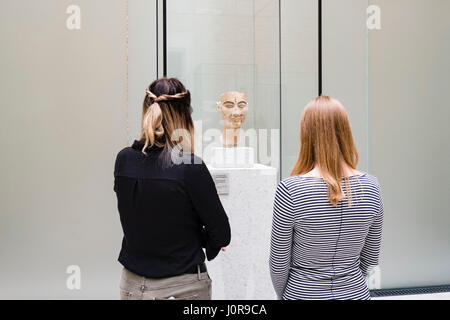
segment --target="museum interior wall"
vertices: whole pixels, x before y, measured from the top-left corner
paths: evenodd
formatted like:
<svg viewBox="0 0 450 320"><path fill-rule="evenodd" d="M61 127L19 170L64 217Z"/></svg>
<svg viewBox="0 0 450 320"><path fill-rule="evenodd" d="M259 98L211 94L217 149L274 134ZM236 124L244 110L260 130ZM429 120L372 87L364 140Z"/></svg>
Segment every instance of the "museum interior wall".
<svg viewBox="0 0 450 320"><path fill-rule="evenodd" d="M357 2L350 0L339 1L323 0L324 93L336 96L347 107L360 157L359 169L377 176L381 184L385 210L385 218L381 256L381 288L411 287L448 284L450 263L449 249L450 235L449 199L447 195L450 189L449 149L450 133L448 122L450 115L448 103L442 95L446 90L450 65L448 58L450 51L448 22L444 14L450 9L448 1L435 0L426 2L415 0ZM378 5L381 9L381 29L368 31L363 17L368 5Z"/></svg>
<svg viewBox="0 0 450 320"><path fill-rule="evenodd" d="M131 0L42 0L38 1L10 0L0 2L1 73L0 78L0 145L2 149L0 220L0 298L117 299L121 267L117 261L122 236L113 188L113 167L116 153L138 137L145 87L163 73L162 24L161 1ZM268 298L268 244L243 256L235 256L252 248L241 244L264 242L270 231L273 190L278 182L289 175L299 151L299 125L303 107L318 94L318 17L317 0L167 0L167 74L181 79L191 91L197 133L210 132L197 150L204 156L215 179L221 198L233 221L236 237L230 251L210 266L216 280L216 298ZM445 94L448 81L450 46L447 14L450 4L444 0L376 0L323 0L323 92L339 99L347 107L360 157L359 169L377 176L381 184L385 207L385 220L379 277L382 288L404 287L449 284L450 202L448 195L450 188L449 109ZM243 131L266 132L272 139L259 136L255 145L246 137L235 153L247 157L249 147L255 156L243 165L230 164L220 142L210 148L211 137L223 130L224 118L218 107L222 94L228 92L244 93L248 106L245 120L240 125ZM366 9L371 3L381 7L381 30L366 29ZM67 290L67 266L78 265L82 273L82 290ZM75 29L70 23L74 11L67 11L72 4L80 7L81 25ZM237 282L227 290L224 285L229 281L221 267L232 263L231 274ZM238 277L237 271L253 260L258 262L252 272ZM216 154L226 160L213 163Z"/></svg>

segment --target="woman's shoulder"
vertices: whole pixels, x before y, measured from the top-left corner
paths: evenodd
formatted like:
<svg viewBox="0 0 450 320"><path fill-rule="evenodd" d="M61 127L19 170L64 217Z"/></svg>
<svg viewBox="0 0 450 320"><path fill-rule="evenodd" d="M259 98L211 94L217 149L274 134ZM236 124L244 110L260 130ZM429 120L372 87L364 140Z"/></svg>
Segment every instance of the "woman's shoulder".
<svg viewBox="0 0 450 320"><path fill-rule="evenodd" d="M126 155L131 153L135 151L132 147L128 146L126 147L125 147L118 152L116 158L118 158L126 156Z"/></svg>
<svg viewBox="0 0 450 320"><path fill-rule="evenodd" d="M287 186L296 185L308 184L313 183L323 182L323 178L322 177L308 174L303 174L305 175L295 175L282 179L280 183L282 183Z"/></svg>
<svg viewBox="0 0 450 320"><path fill-rule="evenodd" d="M135 150L131 147L125 147L119 151L116 156L116 164L120 164L119 163L124 161L124 160L132 155L136 155L136 150Z"/></svg>
<svg viewBox="0 0 450 320"><path fill-rule="evenodd" d="M375 176L367 173L362 176L361 177L359 180L365 187L373 190L374 191L379 193L381 188L378 178Z"/></svg>
<svg viewBox="0 0 450 320"><path fill-rule="evenodd" d="M183 177L190 179L194 179L209 173L207 166L202 158L192 153L186 153L179 157L172 158L173 166L177 170L183 171Z"/></svg>
<svg viewBox="0 0 450 320"><path fill-rule="evenodd" d="M114 171L116 175L123 171L124 166L127 161L127 157L128 159L131 152L132 153L134 150L130 147L125 147L117 153L115 162Z"/></svg>
<svg viewBox="0 0 450 320"><path fill-rule="evenodd" d="M284 187L289 190L292 189L296 189L309 188L315 186L322 185L326 184L325 180L320 176L313 174L307 173L309 174L297 175L291 176L281 180L280 185ZM369 174L365 172L355 171L356 174L346 177L352 181L358 181L365 184L370 185L377 188L381 188L379 182L376 176Z"/></svg>
<svg viewBox="0 0 450 320"><path fill-rule="evenodd" d="M290 193L296 193L300 192L305 189L310 189L316 186L323 186L324 182L323 182L322 178L312 177L307 176L295 175L296 176L291 176L281 180L277 189L286 191Z"/></svg>
<svg viewBox="0 0 450 320"><path fill-rule="evenodd" d="M181 153L183 154L176 155L172 157L172 162L176 165L181 165L186 169L190 169L202 167L206 166L202 158L192 153Z"/></svg>

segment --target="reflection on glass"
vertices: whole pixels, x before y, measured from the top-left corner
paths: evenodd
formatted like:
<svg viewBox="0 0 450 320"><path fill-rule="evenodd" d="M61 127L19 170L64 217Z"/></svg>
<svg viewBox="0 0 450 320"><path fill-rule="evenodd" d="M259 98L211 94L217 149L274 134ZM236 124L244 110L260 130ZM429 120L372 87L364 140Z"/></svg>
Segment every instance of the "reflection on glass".
<svg viewBox="0 0 450 320"><path fill-rule="evenodd" d="M214 142L216 147L227 145L236 145L237 132L241 132L240 139L244 146L249 146L256 140L256 146L251 145L254 149L257 162L277 167L280 155L276 145L271 144L271 135L276 135L280 127L279 66L278 1L254 0L219 0L197 1L172 0L167 2L168 6L168 76L179 78L191 91L194 110L193 117L196 124L197 135L202 137L201 155L206 160L210 158ZM236 108L227 109L223 99L234 92L246 93L242 99L252 107L248 109L244 102ZM222 96L222 112L217 112L217 98ZM222 135L224 127L235 130L229 135ZM235 103L235 97L230 97L230 103Z"/></svg>

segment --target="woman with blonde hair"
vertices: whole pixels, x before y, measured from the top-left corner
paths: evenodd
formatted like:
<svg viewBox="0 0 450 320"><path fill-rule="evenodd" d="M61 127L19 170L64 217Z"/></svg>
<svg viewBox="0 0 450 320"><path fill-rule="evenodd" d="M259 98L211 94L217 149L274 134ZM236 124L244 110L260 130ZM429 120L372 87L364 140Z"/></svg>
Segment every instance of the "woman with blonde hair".
<svg viewBox="0 0 450 320"><path fill-rule="evenodd" d="M204 162L193 154L194 125L191 116L192 110L189 92L179 80L172 78L163 78L155 81L147 88L143 106L141 138L118 153L115 164L114 177L114 190L117 196L120 219L124 235L118 260L124 266L120 283L120 298L138 300L186 299L193 300L211 300L211 281L204 262L205 254L202 248L206 248L206 258L211 261L230 241L230 227L227 216L218 197L214 182Z"/></svg>
<svg viewBox="0 0 450 320"><path fill-rule="evenodd" d="M350 124L345 110L339 101L327 96L320 96L309 103L305 108L301 122L300 153L290 177L280 182L277 189L274 203L270 258L270 268L272 280L278 298L288 300L319 299L370 299L366 278L371 267L378 265L382 231L383 207L379 183L375 177L356 170L358 155L353 139Z"/></svg>

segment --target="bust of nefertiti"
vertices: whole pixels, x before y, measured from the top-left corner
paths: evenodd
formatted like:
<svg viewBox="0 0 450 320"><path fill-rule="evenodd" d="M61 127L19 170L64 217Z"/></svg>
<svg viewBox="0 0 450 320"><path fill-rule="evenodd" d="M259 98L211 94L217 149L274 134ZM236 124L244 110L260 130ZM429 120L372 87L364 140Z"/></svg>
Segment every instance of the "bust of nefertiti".
<svg viewBox="0 0 450 320"><path fill-rule="evenodd" d="M221 95L221 101L217 103L217 107L218 111L222 114L223 120L223 134L222 134L224 146L231 147L236 147L240 140L240 131L242 126L245 121L248 111L248 107L247 96L245 93L237 92L226 92Z"/></svg>

